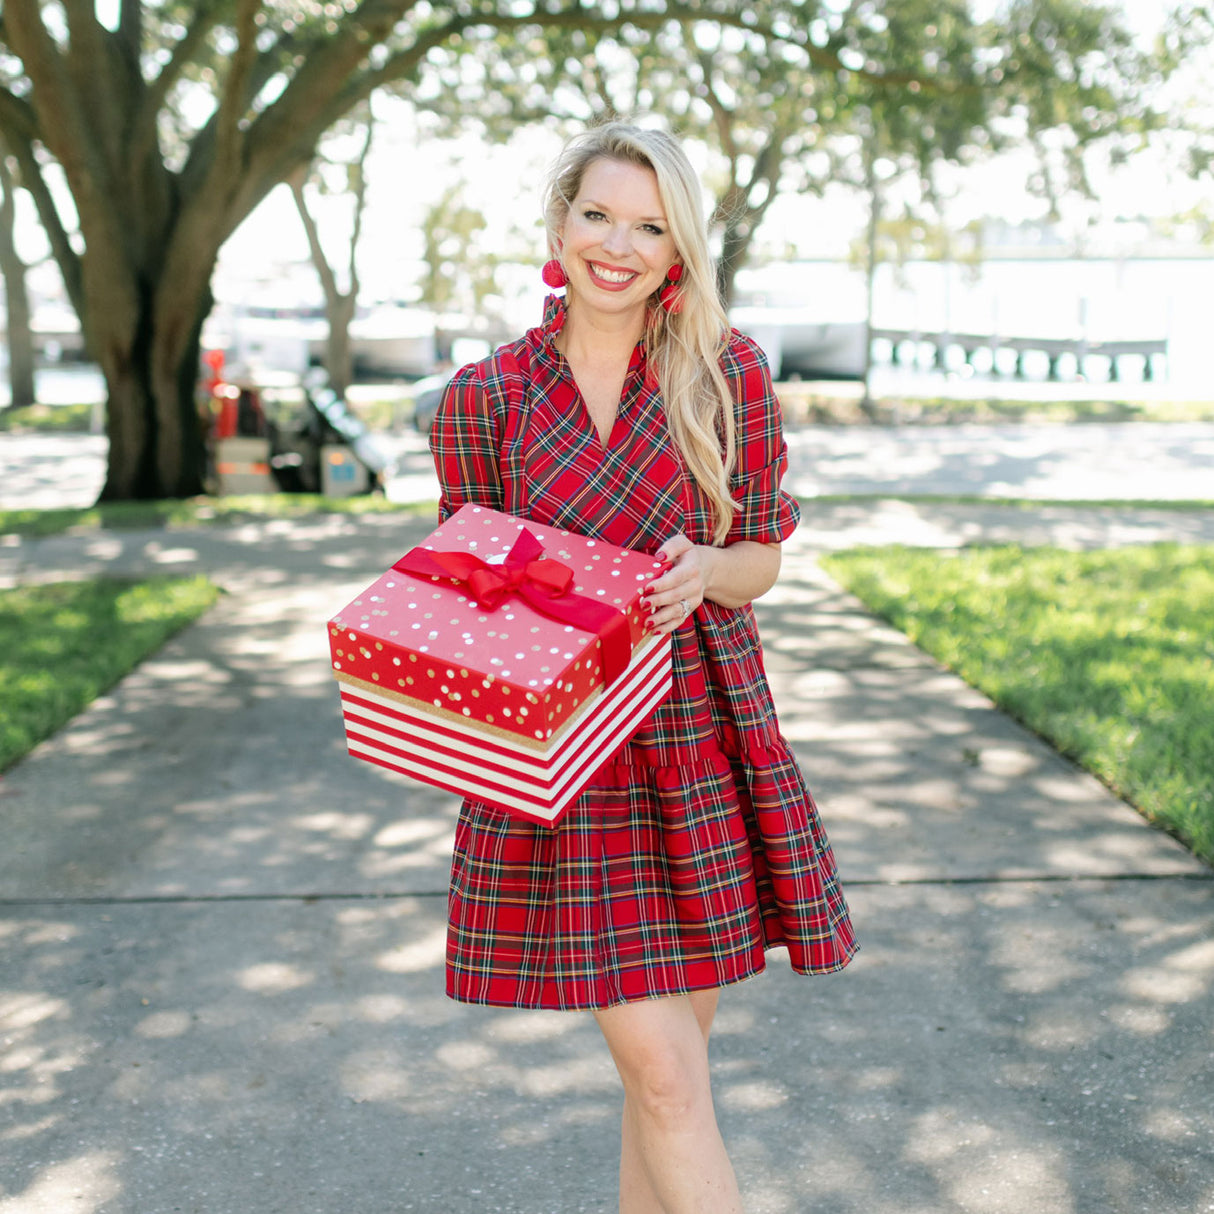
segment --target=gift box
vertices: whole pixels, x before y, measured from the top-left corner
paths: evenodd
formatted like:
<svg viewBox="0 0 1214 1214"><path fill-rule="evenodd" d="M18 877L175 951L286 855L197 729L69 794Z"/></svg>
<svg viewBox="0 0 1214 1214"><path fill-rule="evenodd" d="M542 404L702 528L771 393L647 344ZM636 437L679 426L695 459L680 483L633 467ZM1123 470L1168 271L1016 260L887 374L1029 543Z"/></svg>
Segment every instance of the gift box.
<svg viewBox="0 0 1214 1214"><path fill-rule="evenodd" d="M665 699L671 684L669 637L648 633L641 595L664 566L649 556L478 506L464 506L329 622L332 663L339 685L350 754L471 798L501 806L533 820L552 824Z"/></svg>

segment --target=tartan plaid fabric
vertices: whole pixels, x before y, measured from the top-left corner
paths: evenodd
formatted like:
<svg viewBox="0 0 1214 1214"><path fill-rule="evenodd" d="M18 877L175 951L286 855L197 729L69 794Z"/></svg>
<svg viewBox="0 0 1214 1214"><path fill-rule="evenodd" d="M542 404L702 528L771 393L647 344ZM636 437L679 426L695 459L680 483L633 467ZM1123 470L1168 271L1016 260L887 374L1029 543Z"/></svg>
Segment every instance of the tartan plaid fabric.
<svg viewBox="0 0 1214 1214"><path fill-rule="evenodd" d="M779 728L764 670L754 612L704 603L673 635L674 692L554 829L525 822L489 805L466 801L457 830L450 896L447 993L462 1001L521 1007L586 1008L733 983L763 969L765 948L782 943L798 973L824 973L845 966L857 948L831 853L814 803ZM565 319L561 299L550 297L542 327L453 377L430 438L442 489L441 517L469 501L650 553L678 531L704 544L712 533L709 505L685 471L665 427L661 399L638 346L631 361L614 430L604 446L585 412L567 365L551 340ZM734 332L721 362L736 402L739 454L732 487L741 506L727 540L782 541L799 520L796 502L778 488L787 462L778 409L763 354L750 340Z"/></svg>

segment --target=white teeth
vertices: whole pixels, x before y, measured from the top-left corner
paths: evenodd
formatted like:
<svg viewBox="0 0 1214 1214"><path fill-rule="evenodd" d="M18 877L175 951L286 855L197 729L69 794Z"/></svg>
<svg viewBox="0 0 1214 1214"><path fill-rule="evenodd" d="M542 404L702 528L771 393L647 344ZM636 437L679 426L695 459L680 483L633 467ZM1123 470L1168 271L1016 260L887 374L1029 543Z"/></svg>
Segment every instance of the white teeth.
<svg viewBox="0 0 1214 1214"><path fill-rule="evenodd" d="M629 281L636 276L634 273L628 272L611 271L598 266L591 266L592 273L597 277L611 283L623 283Z"/></svg>

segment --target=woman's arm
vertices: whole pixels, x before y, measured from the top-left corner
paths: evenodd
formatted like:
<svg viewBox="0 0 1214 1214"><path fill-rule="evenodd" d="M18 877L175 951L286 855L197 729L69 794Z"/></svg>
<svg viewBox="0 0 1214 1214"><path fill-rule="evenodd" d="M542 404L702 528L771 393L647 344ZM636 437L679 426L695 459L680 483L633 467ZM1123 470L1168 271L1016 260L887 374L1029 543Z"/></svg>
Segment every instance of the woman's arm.
<svg viewBox="0 0 1214 1214"><path fill-rule="evenodd" d="M429 442L440 486L440 519L444 520L462 505L470 503L501 510L503 493L499 463L499 441L496 420L484 381L475 364L461 369L446 386L430 433Z"/></svg>
<svg viewBox="0 0 1214 1214"><path fill-rule="evenodd" d="M669 561L670 568L647 587L646 600L655 629L660 632L671 632L686 617L685 607L692 612L705 600L730 608L744 606L770 589L777 579L781 561L780 544L741 540L720 548L693 544L681 533L664 542L656 555Z"/></svg>
<svg viewBox="0 0 1214 1214"><path fill-rule="evenodd" d="M693 610L706 600L730 609L745 606L771 588L779 574L782 540L792 533L800 515L795 501L779 487L788 462L782 431L782 414L763 353L752 340L734 332L721 365L735 403L736 451L730 489L737 509L722 546L695 545L682 533L667 540L656 555L669 559L670 567L647 588L647 602L653 607L653 623L658 632L671 632L686 616L685 608Z"/></svg>

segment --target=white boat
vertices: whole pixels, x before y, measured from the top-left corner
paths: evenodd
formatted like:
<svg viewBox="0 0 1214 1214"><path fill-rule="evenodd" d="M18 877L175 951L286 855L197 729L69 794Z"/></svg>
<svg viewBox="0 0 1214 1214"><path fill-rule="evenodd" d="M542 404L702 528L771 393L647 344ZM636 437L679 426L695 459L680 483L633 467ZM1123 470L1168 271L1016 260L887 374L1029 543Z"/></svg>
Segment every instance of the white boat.
<svg viewBox="0 0 1214 1214"><path fill-rule="evenodd" d="M322 364L327 352L329 325L322 307L277 306L270 302L217 309L204 328L203 348L224 350L226 364L247 368L269 367L302 375L311 366ZM431 374L437 361L434 315L426 310L386 305L356 316L350 328L351 350L356 375L415 377Z"/></svg>
<svg viewBox="0 0 1214 1214"><path fill-rule="evenodd" d="M861 321L815 322L805 309L743 305L731 309L730 320L735 327L753 338L767 355L774 379L860 379L863 375L865 335L865 324Z"/></svg>

